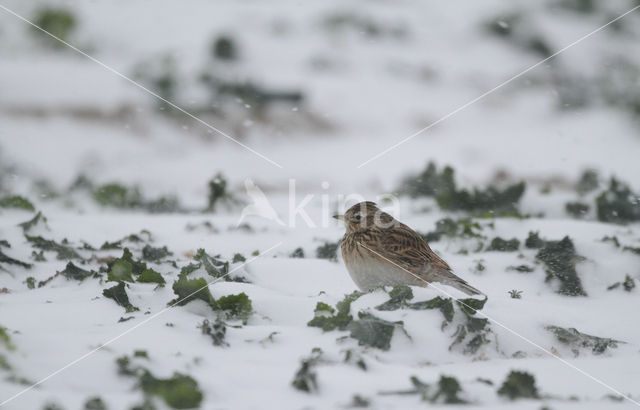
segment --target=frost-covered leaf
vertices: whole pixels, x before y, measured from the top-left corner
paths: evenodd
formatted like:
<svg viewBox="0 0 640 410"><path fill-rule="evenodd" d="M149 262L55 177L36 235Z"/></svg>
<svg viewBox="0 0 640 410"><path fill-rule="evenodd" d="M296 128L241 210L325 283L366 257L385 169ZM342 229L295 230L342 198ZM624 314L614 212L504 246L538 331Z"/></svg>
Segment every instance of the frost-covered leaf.
<svg viewBox="0 0 640 410"><path fill-rule="evenodd" d="M350 336L358 341L360 345L365 345L378 348L384 350L389 350L391 346L391 341L395 327L403 326L403 322L390 322L379 318L364 312L358 312L358 319L351 322L348 327L350 331Z"/></svg>
<svg viewBox="0 0 640 410"><path fill-rule="evenodd" d="M587 295L583 288L579 277L576 270L576 262L582 259L576 252L573 243L570 238L567 236L560 241L547 241L537 254L535 258L545 263L547 275L546 281L556 279L560 281L559 293L571 296L585 296Z"/></svg>
<svg viewBox="0 0 640 410"><path fill-rule="evenodd" d="M608 338L594 336L579 332L576 328L564 328L556 326L546 326L545 329L553 333L558 341L571 347L577 355L580 348L590 348L594 354L600 354L605 352L609 347L613 348L617 348L618 344L625 342Z"/></svg>
<svg viewBox="0 0 640 410"><path fill-rule="evenodd" d="M73 248L66 243L66 240L63 240L62 243L58 243L52 240L47 240L40 236L30 236L25 234L26 239L30 242L33 247L40 249L44 251L52 251L57 253L57 259L62 260L78 260L83 261L84 259L81 255L76 252Z"/></svg>
<svg viewBox="0 0 640 410"><path fill-rule="evenodd" d="M119 305L125 308L127 312L137 311L139 309L131 304L127 295L125 286L125 282L119 282L118 284L110 288L103 290L103 295L108 298L112 299Z"/></svg>
<svg viewBox="0 0 640 410"><path fill-rule="evenodd" d="M68 279L81 281L91 276L97 275L97 273L93 271L83 270L85 269L80 268L71 262L68 262L64 270L59 273Z"/></svg>

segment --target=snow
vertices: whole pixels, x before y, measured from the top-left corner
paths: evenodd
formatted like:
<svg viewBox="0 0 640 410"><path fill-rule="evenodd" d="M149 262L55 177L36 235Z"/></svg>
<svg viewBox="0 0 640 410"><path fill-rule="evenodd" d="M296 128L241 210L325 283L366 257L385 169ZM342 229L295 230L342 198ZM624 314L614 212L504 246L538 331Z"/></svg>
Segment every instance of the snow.
<svg viewBox="0 0 640 410"><path fill-rule="evenodd" d="M357 166L539 61L541 56L486 32L486 22L496 20L502 29L510 28L505 16L520 10L530 33L540 33L556 51L634 6L620 0L597 5L599 12L583 15L544 3L487 1L483 2L322 2L310 4L281 0L270 3L198 0L191 3L99 0L46 2L66 6L76 12L80 27L68 41L129 77L140 63L168 53L176 60L180 82L177 102L191 113L210 102L197 78L204 69L219 70L221 76L239 82L249 80L268 90L303 91L304 102L274 107L265 122L245 100L227 102L228 116L204 115L202 119L283 166L282 170L195 122L158 114L153 97L71 50L57 51L42 47L24 23L0 9L0 89L0 197L9 193L27 196L48 219L48 228L39 226L30 233L79 246L85 241L95 247L146 229L152 234L151 246L167 246L178 265L147 263L166 277L166 287L134 282L126 291L137 312L128 313L101 292L114 284L93 278L80 282L57 277L45 286L28 289L25 280L32 275L37 283L64 269L67 262L46 251L47 262L34 262L31 247L18 224L33 218L33 213L0 208L0 238L12 244L2 252L35 265L30 269L2 264L0 285L0 326L8 329L15 351L0 347L15 375L34 383L52 375L33 389L4 377L11 374L0 369L0 403L11 398L2 409L41 408L52 401L67 409L82 408L88 398L99 395L111 409L131 408L144 398L132 379L118 375L115 359L145 349L151 360L140 362L159 378L179 372L193 376L204 395L203 408L335 408L348 406L356 394L371 400L371 408L404 409L424 407L538 409L542 407L591 409L635 407L632 402L607 399L613 389L640 401L640 333L637 320L638 290L606 289L629 275L639 284L639 256L601 240L615 235L623 245L640 247L640 222L620 225L598 222L593 208L595 193L579 198L571 186L585 168L597 168L603 181L615 175L640 191L638 117L593 96L585 108L561 108L554 71L595 83L603 72L619 69L610 62L621 56L638 65L638 14L623 18L623 31L604 30L361 168ZM534 263L537 250L521 247L518 252L475 251L475 239L445 238L430 245L462 277L489 296L482 313L493 320L491 342L473 356L449 347L455 324L441 330L442 316L438 310L375 311L389 296L379 289L354 301L350 312L366 311L388 321L403 321L406 334L396 328L389 351L362 346L345 331L324 332L308 325L318 301L334 305L356 289L342 262L316 258L316 247L339 239L345 230L329 217L338 208L341 197L356 194L367 200L396 191L403 177L422 171L428 161L455 167L457 182L464 187L485 186L505 172L507 181L525 180L528 185L519 210L533 217L480 220L486 238L525 239L532 230L548 241L570 236L583 259L576 268L588 297L569 297L555 293L555 283L545 283L544 265ZM215 314L202 300L167 309L179 271L199 248L228 261L239 252L250 262L233 264L248 283L218 281L209 287L214 297L245 292L255 311L246 325L226 328L227 347L214 346L197 326L205 319L215 321ZM166 215L99 207L86 193L64 192L80 173L98 184L116 182L140 186L145 198L175 194L188 212ZM244 221L251 229L237 227L244 204L223 206L211 214L200 213L207 203L207 182L221 170L234 196L246 202L245 179L255 181L286 226L250 215ZM412 375L432 385L444 374L457 377L468 405L429 404L414 395L388 395L379 393L410 389ZM432 231L439 218L464 216L440 210L433 200L400 197L399 219L422 233ZM583 348L578 357L544 328L548 325L575 328L584 333L627 342L598 356ZM511 369L532 373L543 399L511 402L495 394ZM371 36L351 26L331 31L326 22L329 15L358 15L386 28L401 27L406 34ZM295 373L314 347L322 348L324 361L316 367L319 392L305 393L291 387ZM227 33L237 40L241 59L235 63L213 62L208 53L213 36ZM290 218L292 179L296 190L294 206L311 194L307 211L315 226L308 226L300 215ZM583 221L570 218L563 204L578 199L589 202L592 208ZM29 18L38 5L9 0L4 6ZM34 182L46 180L63 198L40 197ZM415 302L443 295L435 288L413 288ZM343 361L347 349L363 355L367 371ZM120 257L122 250L79 251L83 256ZM507 271L508 266L532 265L533 273ZM81 268L98 270L105 261L93 259ZM522 300L509 297L509 290L522 290ZM290 257L295 248L303 248L305 258ZM534 346L553 352L579 371ZM142 244L129 245L138 259ZM209 221L216 229L199 227Z"/></svg>

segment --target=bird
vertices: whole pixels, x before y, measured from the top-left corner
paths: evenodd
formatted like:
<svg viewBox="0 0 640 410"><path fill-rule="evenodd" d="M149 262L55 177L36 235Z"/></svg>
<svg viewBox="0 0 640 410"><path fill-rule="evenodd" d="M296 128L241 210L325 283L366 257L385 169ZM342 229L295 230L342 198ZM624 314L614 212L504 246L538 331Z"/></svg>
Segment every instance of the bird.
<svg viewBox="0 0 640 410"><path fill-rule="evenodd" d="M449 265L433 252L425 240L415 231L378 208L374 202L366 201L352 206L342 215L336 215L332 217L346 223L346 232L341 241L341 251L344 262L351 278L362 291L369 291L377 287L403 285L427 287L432 281L451 286L468 295L484 295L483 293L453 273Z"/></svg>

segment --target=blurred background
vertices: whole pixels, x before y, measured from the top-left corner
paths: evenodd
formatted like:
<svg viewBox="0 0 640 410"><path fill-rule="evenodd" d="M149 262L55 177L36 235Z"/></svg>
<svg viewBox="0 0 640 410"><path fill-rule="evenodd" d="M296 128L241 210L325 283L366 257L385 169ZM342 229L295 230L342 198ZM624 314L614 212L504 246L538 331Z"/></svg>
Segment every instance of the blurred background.
<svg viewBox="0 0 640 410"><path fill-rule="evenodd" d="M421 171L429 161L454 167L461 185L485 184L495 180L523 180L548 188L573 182L586 168L596 168L604 178L615 175L638 187L640 88L639 13L631 13L442 122L359 168L364 162L637 5L637 1L551 0L542 2L512 1L455 2L403 1L401 5L385 1L317 2L194 1L190 2L140 1L6 1L3 5L102 62L108 69L35 29L6 10L0 10L0 190L54 201L74 187L115 183L139 188L145 196L165 198L164 210L172 210L172 200L184 207L205 207L209 181L220 172L230 189L243 190L243 180L251 177L264 191L286 191L288 178L295 178L299 190L320 191L320 182L328 181L331 192L393 193L404 176ZM129 82L136 83L196 116L202 123ZM209 124L269 159L254 154L203 123Z"/></svg>

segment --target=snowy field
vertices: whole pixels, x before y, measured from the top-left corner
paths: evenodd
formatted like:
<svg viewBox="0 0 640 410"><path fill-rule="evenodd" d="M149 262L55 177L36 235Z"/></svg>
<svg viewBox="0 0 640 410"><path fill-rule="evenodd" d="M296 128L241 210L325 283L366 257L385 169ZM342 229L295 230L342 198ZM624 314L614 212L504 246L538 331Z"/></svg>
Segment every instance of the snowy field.
<svg viewBox="0 0 640 410"><path fill-rule="evenodd" d="M640 406L640 164L640 8L594 32L637 5L635 1L580 0L448 2L420 1L387 2L198 1L5 1L0 3L0 374L1 409L246 409L414 408L619 409ZM345 228L329 217L364 199L376 201L423 236L456 273L488 296L471 299L446 286L382 288L359 295L336 248ZM36 30L17 16L33 21L87 54L81 54ZM270 206L254 207L256 198L264 198ZM557 56L535 65L571 44Z"/></svg>

